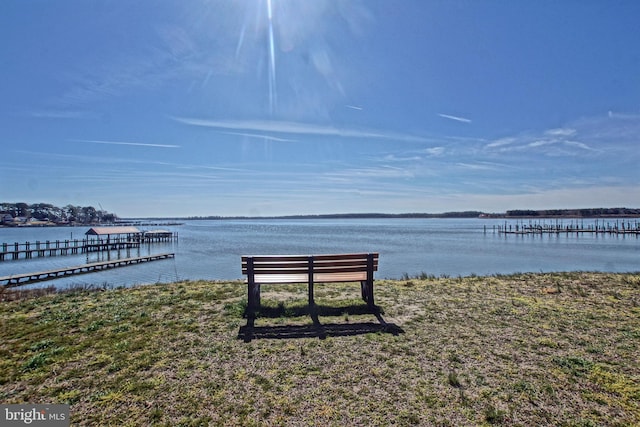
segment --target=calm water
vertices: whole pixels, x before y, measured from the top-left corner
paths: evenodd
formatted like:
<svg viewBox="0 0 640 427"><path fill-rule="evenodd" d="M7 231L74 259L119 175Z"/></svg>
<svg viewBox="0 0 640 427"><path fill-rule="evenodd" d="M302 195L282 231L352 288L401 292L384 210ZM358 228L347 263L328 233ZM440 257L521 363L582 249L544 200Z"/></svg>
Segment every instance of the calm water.
<svg viewBox="0 0 640 427"><path fill-rule="evenodd" d="M31 286L47 286L53 284L59 287L89 284L117 286L191 279L241 279L240 256L244 254L299 254L361 252L380 252L379 278L400 278L405 274L412 275L427 274L457 276L523 272L582 271L631 272L640 271L640 237L584 234L536 235L500 235L492 231L494 225L505 225L505 220L477 219L347 219L342 220L245 220L187 221L184 225L169 227L139 227L144 230L163 228L179 232L179 242L147 245L139 249L101 254L97 253L0 262L0 276L46 270L117 258L175 251L176 258L39 283ZM0 229L0 243L55 240L81 238L88 227L57 228ZM564 224L569 225L571 220L564 220ZM584 220L585 227L592 222Z"/></svg>

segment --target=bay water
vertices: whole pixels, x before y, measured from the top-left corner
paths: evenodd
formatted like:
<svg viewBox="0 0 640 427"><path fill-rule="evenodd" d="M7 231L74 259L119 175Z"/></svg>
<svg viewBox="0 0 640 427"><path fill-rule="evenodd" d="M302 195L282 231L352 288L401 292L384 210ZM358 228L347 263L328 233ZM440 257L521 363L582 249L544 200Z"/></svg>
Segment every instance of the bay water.
<svg viewBox="0 0 640 427"><path fill-rule="evenodd" d="M458 276L504 274L523 272L592 271L613 272L640 272L640 237L633 235L575 233L515 235L496 233L497 226L514 226L523 222L494 219L430 219L382 218L377 219L302 219L190 220L175 226L140 226L141 231L164 229L179 233L177 242L143 244L139 249L72 255L0 261L0 276L49 270L94 262L169 252L175 253L175 258L134 265L115 269L41 282L27 287L40 287L54 285L59 288L71 286L125 286L199 279L216 280L241 279L240 256L255 254L309 254L363 252L380 252L379 270L375 278L399 278L424 274L436 276ZM0 243L28 242L82 239L89 227L26 228L0 228ZM586 228L596 220L576 220ZM564 219L566 226L575 221ZM600 224L608 220L598 219Z"/></svg>

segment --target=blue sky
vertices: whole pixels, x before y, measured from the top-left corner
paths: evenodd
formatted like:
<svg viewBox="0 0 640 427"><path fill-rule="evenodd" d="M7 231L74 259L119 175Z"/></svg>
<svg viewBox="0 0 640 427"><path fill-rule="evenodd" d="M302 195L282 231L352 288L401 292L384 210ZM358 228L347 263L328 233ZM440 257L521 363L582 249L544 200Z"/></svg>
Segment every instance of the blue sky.
<svg viewBox="0 0 640 427"><path fill-rule="evenodd" d="M390 213L455 211L640 206L640 25L640 1L586 1L270 0L170 1L2 0L0 12L0 201L100 206L121 216L264 215L376 212Z"/></svg>

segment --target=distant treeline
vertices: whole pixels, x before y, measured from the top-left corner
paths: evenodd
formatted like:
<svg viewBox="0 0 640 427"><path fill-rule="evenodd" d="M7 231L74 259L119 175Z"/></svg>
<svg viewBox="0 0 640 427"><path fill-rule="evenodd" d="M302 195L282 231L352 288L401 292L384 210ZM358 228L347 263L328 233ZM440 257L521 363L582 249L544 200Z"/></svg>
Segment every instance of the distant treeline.
<svg viewBox="0 0 640 427"><path fill-rule="evenodd" d="M479 211L466 211L435 213L407 213L397 214L375 213L357 213L335 214L270 216L194 216L175 219L200 220L250 219L338 219L415 218L476 218L480 217L489 218L562 217L594 218L601 217L640 217L640 209L628 208L617 208L558 209L546 210L509 210L504 213L486 213ZM13 219L23 221L33 220L44 221L61 224L68 223L90 224L99 223L112 223L119 220L118 215L90 206L80 206L68 205L60 207L45 203L37 203L33 204L0 202L0 224L9 222ZM159 216L158 219L166 220L168 218Z"/></svg>
<svg viewBox="0 0 640 427"><path fill-rule="evenodd" d="M185 218L191 220L244 219L355 219L368 218L372 219L379 218L477 218L484 213L477 211L465 211L463 212L451 212L435 214L423 213L386 214L384 213L362 213L340 214L299 215L271 216L220 216L205 216L191 217Z"/></svg>
<svg viewBox="0 0 640 427"><path fill-rule="evenodd" d="M510 210L503 213L486 213L479 211L470 211L435 213L412 213L396 214L374 213L331 214L313 215L260 216L202 216L188 217L183 219L192 220L259 219L339 219L412 218L496 218L551 217L572 217L587 218L610 217L640 217L640 209L620 208L589 208L587 209L564 209L542 210Z"/></svg>
<svg viewBox="0 0 640 427"><path fill-rule="evenodd" d="M55 223L78 223L82 224L103 223L110 223L117 220L117 215L103 210L99 210L91 206L79 206L67 205L63 207L59 207L46 203L35 203L33 204L0 202L0 223L19 222L25 222L31 220L43 221Z"/></svg>
<svg viewBox="0 0 640 427"><path fill-rule="evenodd" d="M565 209L543 210L510 210L506 212L505 217L577 217L586 218L609 217L616 217L620 216L631 217L636 217L640 216L640 209L620 208L590 208L586 209Z"/></svg>

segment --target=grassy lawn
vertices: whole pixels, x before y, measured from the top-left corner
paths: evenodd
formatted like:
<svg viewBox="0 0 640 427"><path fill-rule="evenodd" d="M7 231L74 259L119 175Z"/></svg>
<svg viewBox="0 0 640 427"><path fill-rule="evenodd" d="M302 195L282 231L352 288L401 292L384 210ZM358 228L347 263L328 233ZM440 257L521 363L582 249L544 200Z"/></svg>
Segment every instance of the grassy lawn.
<svg viewBox="0 0 640 427"><path fill-rule="evenodd" d="M159 425L182 426L213 425L458 425L562 425L569 426L640 425L640 274L561 273L459 278L418 278L376 281L375 295L381 314L367 314L356 284L316 285L317 311L306 307L306 285L263 286L262 302L265 307L253 324L243 317L246 300L245 287L239 282L186 282L101 291L78 290L0 302L0 403L70 403L73 425Z"/></svg>

